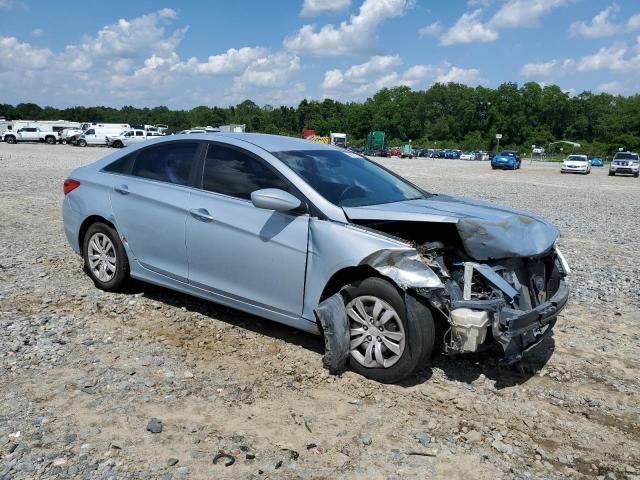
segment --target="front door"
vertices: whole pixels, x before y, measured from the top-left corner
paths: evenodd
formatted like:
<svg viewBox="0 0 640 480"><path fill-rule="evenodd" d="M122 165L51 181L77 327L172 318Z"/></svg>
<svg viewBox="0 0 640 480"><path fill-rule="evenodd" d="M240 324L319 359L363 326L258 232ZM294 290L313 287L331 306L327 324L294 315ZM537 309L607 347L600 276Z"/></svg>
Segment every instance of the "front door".
<svg viewBox="0 0 640 480"><path fill-rule="evenodd" d="M191 192L186 228L190 283L197 287L232 298L238 302L247 303L283 314L298 316L302 313L307 249L309 215L303 212L278 212L255 207L250 200L251 192L265 188L278 188L290 191L289 183L265 162L249 152L222 144L210 143L205 158L202 179L202 189Z"/></svg>

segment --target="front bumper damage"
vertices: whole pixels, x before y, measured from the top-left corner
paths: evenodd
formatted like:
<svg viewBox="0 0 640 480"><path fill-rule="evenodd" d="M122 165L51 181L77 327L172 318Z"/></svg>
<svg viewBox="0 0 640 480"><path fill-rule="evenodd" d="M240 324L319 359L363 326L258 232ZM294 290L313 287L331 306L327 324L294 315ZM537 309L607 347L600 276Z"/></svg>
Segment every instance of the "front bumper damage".
<svg viewBox="0 0 640 480"><path fill-rule="evenodd" d="M569 287L565 280L569 267L559 251L554 248L543 258L525 260L545 263L544 286L537 291L518 281L514 272L498 264L467 262L457 264L461 267L458 276L449 271L441 256L430 257L415 252L382 250L366 258L363 262L394 282L404 293L407 318L413 315L417 301L429 304L449 326L444 342L444 352L449 353L463 353L483 350L496 345L502 350L502 362L506 364L516 363L530 350L538 345L550 334L560 312L566 305L569 295ZM338 292L321 303L315 311L316 318L325 333L325 367L335 373L343 369L349 355L349 324L341 294ZM486 312L489 323L478 344L470 349L462 331L456 328L452 313L458 309L468 309L474 312ZM479 283L483 283L484 295L478 295L477 291Z"/></svg>
<svg viewBox="0 0 640 480"><path fill-rule="evenodd" d="M468 308L474 310L481 310L490 313L493 318L491 329L493 340L503 349L503 363L512 364L520 360L525 353L541 343L550 333L557 319L557 315L566 305L569 295L569 288L564 280L560 280L558 290L550 299L532 309L524 311L508 307L504 300L460 300L452 302L452 309L459 308Z"/></svg>

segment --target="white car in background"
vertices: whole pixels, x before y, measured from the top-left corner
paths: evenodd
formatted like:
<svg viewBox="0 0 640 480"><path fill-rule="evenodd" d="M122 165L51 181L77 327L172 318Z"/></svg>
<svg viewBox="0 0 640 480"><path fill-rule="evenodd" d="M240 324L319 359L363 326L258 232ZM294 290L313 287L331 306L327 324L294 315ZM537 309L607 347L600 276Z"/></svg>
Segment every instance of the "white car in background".
<svg viewBox="0 0 640 480"><path fill-rule="evenodd" d="M591 173L591 164L586 155L582 155L572 154L567 157L563 162L561 169L561 173L576 173L587 174Z"/></svg>
<svg viewBox="0 0 640 480"><path fill-rule="evenodd" d="M146 141L150 135L145 130L137 129L131 129L123 132L119 135L109 136L106 137L107 146L115 148L122 148L129 145L136 143Z"/></svg>
<svg viewBox="0 0 640 480"><path fill-rule="evenodd" d="M475 160L475 156L473 153L465 152L466 153L462 153L459 158L461 160Z"/></svg>

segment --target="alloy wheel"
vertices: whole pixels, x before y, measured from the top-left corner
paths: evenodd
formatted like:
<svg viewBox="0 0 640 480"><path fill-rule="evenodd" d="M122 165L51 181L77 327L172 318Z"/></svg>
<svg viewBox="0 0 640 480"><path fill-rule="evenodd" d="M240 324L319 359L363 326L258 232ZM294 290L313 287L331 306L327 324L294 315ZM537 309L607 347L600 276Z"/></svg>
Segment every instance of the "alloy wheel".
<svg viewBox="0 0 640 480"><path fill-rule="evenodd" d="M96 278L102 282L108 282L115 277L117 266L116 251L112 242L106 234L97 232L93 235L88 242L87 253L87 258L90 270Z"/></svg>
<svg viewBox="0 0 640 480"><path fill-rule="evenodd" d="M402 356L405 346L405 331L401 320L394 308L382 299L374 296L359 296L350 301L346 306L347 314L350 322L351 358L363 366L369 368L388 368L394 365Z"/></svg>

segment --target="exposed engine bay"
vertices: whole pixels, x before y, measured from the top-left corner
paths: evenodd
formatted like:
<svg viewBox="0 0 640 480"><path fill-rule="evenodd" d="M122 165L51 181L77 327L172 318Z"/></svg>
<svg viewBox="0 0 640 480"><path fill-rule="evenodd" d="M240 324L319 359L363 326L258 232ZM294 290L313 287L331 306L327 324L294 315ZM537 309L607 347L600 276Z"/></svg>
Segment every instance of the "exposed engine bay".
<svg viewBox="0 0 640 480"><path fill-rule="evenodd" d="M430 225L422 222L359 220L358 224L405 240L417 251L419 261L435 273L440 281L439 286L419 287L414 289L416 295L426 299L434 310L440 314L440 320L446 323L446 331L443 338L443 350L448 353L459 353L480 351L496 343L502 347L506 363L512 363L520 359L526 350L538 344L555 323L556 313L566 304L568 289L563 280L570 270L561 254L553 244L545 251L537 255L490 259L479 261L469 255L456 225L444 223Z"/></svg>

